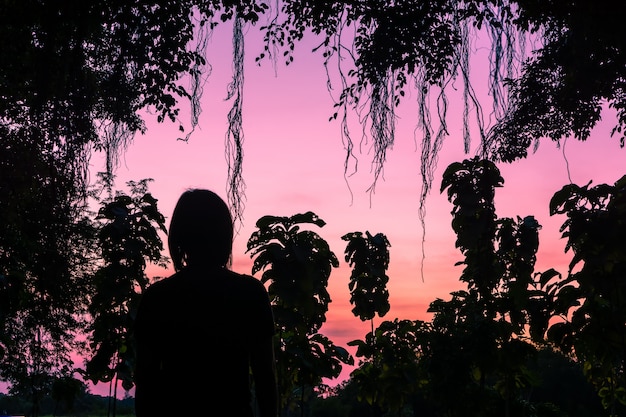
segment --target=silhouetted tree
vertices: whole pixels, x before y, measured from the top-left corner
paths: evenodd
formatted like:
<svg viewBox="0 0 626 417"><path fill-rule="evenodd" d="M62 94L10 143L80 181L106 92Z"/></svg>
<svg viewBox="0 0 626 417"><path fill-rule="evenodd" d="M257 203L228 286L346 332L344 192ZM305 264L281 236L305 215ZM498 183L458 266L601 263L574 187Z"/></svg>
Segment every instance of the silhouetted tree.
<svg viewBox="0 0 626 417"><path fill-rule="evenodd" d="M33 405L32 415L36 415L40 399L48 393L55 378L71 377L73 372L72 353L81 349L80 335L85 327L86 306L91 289L89 276L94 267L95 246L93 246L95 231L84 201L76 196L76 185L57 162L54 154L46 151L44 146L25 133L13 131L9 126L2 124L0 130L4 146L0 158L0 379L10 383L12 393L26 395Z"/></svg>
<svg viewBox="0 0 626 417"><path fill-rule="evenodd" d="M380 417L385 411L398 412L407 404L411 404L426 382L427 375L423 374L419 366L420 344L426 340L423 334L427 335L430 331L430 324L422 321L404 320L395 319L391 321L384 321L374 331L367 334L365 340L355 340L347 343L351 346L357 346L356 357L360 358L359 367L351 373L350 378L356 386L357 396L359 400L372 406L372 414Z"/></svg>
<svg viewBox="0 0 626 417"><path fill-rule="evenodd" d="M349 288L351 296L350 301L353 306L352 313L363 321L370 320L371 332L367 335L366 342L371 346L368 350L362 346L358 349L356 355L363 358L360 362L358 370L353 371L354 378L358 380L360 390L359 397L373 407L376 413L380 413L387 399L381 388L386 385L381 374L385 374L390 364L382 357L381 345L383 341L377 340L377 336L381 336L380 332L374 333L374 318L377 314L382 318L390 309L387 286L389 278L386 273L389 263L389 242L386 236L381 233L372 236L367 230L365 236L360 232L354 232L343 235L342 240L348 241L345 251L345 260L352 268L349 284ZM360 340L349 342L350 346L364 343ZM396 363L401 362L403 358L395 358Z"/></svg>
<svg viewBox="0 0 626 417"><path fill-rule="evenodd" d="M114 386L113 398L117 398L117 381L121 380L124 388L130 390L134 385L133 374L135 359L135 352L132 335L135 314L142 291L149 285L146 269L148 262L165 268L168 260L162 255L163 244L158 232L166 233L165 218L158 210L157 200L148 190L149 179L144 179L137 182L131 180L127 183L130 193L117 191L100 202L101 207L96 218L99 223L98 239L102 261L93 276L94 293L90 301L89 308L91 319L87 332L90 357L87 359L83 377L94 382L109 382Z"/></svg>
<svg viewBox="0 0 626 417"><path fill-rule="evenodd" d="M351 296L350 302L354 305L352 312L363 321L370 320L372 333L374 329L373 319L377 313L380 317L384 317L390 308L387 285L389 278L386 273L389 263L389 242L386 236L380 232L373 236L366 230L366 237L360 232L354 232L343 235L342 240L348 241L345 251L345 260L352 268L349 285Z"/></svg>
<svg viewBox="0 0 626 417"><path fill-rule="evenodd" d="M318 331L326 319L326 313L331 300L326 288L332 268L340 264L326 241L313 231L300 229L304 225L324 226L325 222L312 212L287 217L265 216L259 219L256 224L257 229L248 240L247 250L254 259L252 274L262 271L261 281L269 284L268 289L278 330L276 352L281 407L286 408L293 406L293 392L299 390L300 398L296 398L303 413L310 389L320 386L323 378L334 378L340 375L342 363L353 364L353 359L346 349L339 347Z"/></svg>
<svg viewBox="0 0 626 417"><path fill-rule="evenodd" d="M75 378L69 377L64 377L54 380L51 391L50 396L56 403L54 415L57 415L60 407L62 407L68 410L73 411L78 398L85 396L88 390L85 383Z"/></svg>
<svg viewBox="0 0 626 417"><path fill-rule="evenodd" d="M626 376L624 369L626 362L626 284L623 279L626 269L626 243L623 236L626 231L626 176L621 178L612 185L602 184L592 187L588 184L581 186L570 184L555 193L550 203L550 214L567 214L567 220L562 224L563 237L567 239L565 250L573 253L566 279L546 283L547 292L551 293L555 311L561 319L553 321L548 331L549 338L564 352L573 356L582 364L587 378L594 384L604 406L614 415L626 415Z"/></svg>
<svg viewBox="0 0 626 417"><path fill-rule="evenodd" d="M450 301L438 299L431 303L428 311L433 312L432 331L424 333L416 340L420 347L419 357L421 372L426 375L424 389L446 416L465 416L469 410L480 410L481 416L512 415L515 410L524 410L527 405L520 397L522 388L532 386L534 376L527 371L526 364L536 353L536 346L528 341L527 328L537 304L543 302L532 298L538 293L534 266L540 226L532 216L516 219L497 219L494 203L495 189L504 183L497 167L490 161L475 158L449 165L443 175L441 191L447 190L449 200L454 204L452 226L457 236L456 245L464 256L464 260L456 264L465 266L459 280L467 285L467 289L453 292Z"/></svg>

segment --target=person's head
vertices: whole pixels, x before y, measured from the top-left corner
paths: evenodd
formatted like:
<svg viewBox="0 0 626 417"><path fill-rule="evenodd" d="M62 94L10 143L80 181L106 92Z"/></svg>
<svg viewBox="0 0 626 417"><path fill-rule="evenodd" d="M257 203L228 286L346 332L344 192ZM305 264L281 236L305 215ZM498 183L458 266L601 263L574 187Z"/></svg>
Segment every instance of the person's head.
<svg viewBox="0 0 626 417"><path fill-rule="evenodd" d="M172 215L168 235L168 248L176 271L180 270L185 266L201 264L207 266L216 266L223 267L229 264L232 253L233 235L233 220L229 209L225 202L214 192L204 189L189 189L180 196Z"/></svg>

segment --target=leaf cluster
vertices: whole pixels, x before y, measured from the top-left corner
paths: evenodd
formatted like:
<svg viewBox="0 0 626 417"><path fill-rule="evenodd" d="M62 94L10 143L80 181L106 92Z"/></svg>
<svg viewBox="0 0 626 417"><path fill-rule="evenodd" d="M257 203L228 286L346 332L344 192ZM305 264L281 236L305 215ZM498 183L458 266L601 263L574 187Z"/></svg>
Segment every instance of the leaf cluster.
<svg viewBox="0 0 626 417"><path fill-rule="evenodd" d="M549 329L547 337L565 352L573 355L583 364L588 379L594 383L605 407L610 410L623 409L626 405L626 385L624 381L624 365L626 358L623 353L626 346L626 287L623 280L626 269L626 246L624 241L626 206L626 177L622 177L612 185L602 184L592 187L588 184L581 186L571 184L564 187L552 197L550 204L550 214L564 214L568 216L561 228L563 238L567 241L566 250L573 253L567 278L552 285L554 296L558 301L558 312L565 319L553 324Z"/></svg>
<svg viewBox="0 0 626 417"><path fill-rule="evenodd" d="M259 219L256 224L257 229L248 240L247 250L254 259L252 274L263 270L261 282L269 282L268 292L273 303L279 327L286 330L294 330L300 334L315 333L326 320L325 316L331 299L326 289L332 268L339 266L339 261L324 239L311 230L301 230L302 223L322 227L326 223L312 212L287 217L273 216L265 216Z"/></svg>
<svg viewBox="0 0 626 417"><path fill-rule="evenodd" d="M388 248L390 244L386 236L380 232L372 236L367 230L365 236L360 232L354 232L343 235L342 240L347 241L345 252L345 260L352 268L349 285L351 296L350 302L354 305L352 313L363 321L373 319L376 314L383 318L390 309L388 288L386 288L389 278L386 273L390 261Z"/></svg>
<svg viewBox="0 0 626 417"><path fill-rule="evenodd" d="M375 331L367 334L365 340L355 340L348 343L349 346L357 346L355 356L361 358L359 367L352 372L350 378L358 385L358 399L371 405L375 404L384 410L398 411L413 397L426 386L425 376L420 367L420 340L429 332L430 324L422 321L400 320L396 318L392 321L383 321Z"/></svg>
<svg viewBox="0 0 626 417"><path fill-rule="evenodd" d="M594 4L583 1L570 2L566 5L548 2L518 1L519 9L516 23L521 29L541 30L543 44L523 66L521 76L514 80L509 80L511 94L509 110L490 133L491 139L500 146L494 153L495 157L506 162L525 157L528 149L542 138L550 138L554 141L571 136L583 141L589 138L592 128L600 121L602 105L607 104L616 110L617 116L612 133L619 136L620 146L624 146L624 129L626 122L626 96L625 91L626 59L623 53L626 44L623 37L618 31L620 5L608 3Z"/></svg>
<svg viewBox="0 0 626 417"><path fill-rule="evenodd" d="M247 250L254 259L252 273L263 271L261 281L267 283L276 325L278 329L276 348L277 367L279 382L281 407L295 407L293 390L300 390L301 395L298 400L302 406L308 388L321 386L322 378L333 378L338 376L342 368L342 363L353 364L353 358L345 349L337 346L318 331L326 319L325 315L331 300L326 288L332 268L339 266L339 261L324 239L313 231L301 228L306 225L321 227L327 224L312 211L288 216L264 216L256 222L257 229L248 239Z"/></svg>
<svg viewBox="0 0 626 417"><path fill-rule="evenodd" d="M133 387L134 351L132 340L132 329L134 325L134 317L141 294L150 282L145 272L148 262L165 267L167 260L162 254L163 244L158 232L166 233L165 218L158 210L157 201L148 190L149 178L136 182L130 180L127 184L130 189L130 194L118 191L115 195L101 202L101 206L96 218L100 223L98 238L102 259L101 265L93 274L94 292L89 305L91 320L88 330L88 336L91 356L87 362L83 375L86 379L96 382L109 382L114 378L122 379L124 389L129 389Z"/></svg>

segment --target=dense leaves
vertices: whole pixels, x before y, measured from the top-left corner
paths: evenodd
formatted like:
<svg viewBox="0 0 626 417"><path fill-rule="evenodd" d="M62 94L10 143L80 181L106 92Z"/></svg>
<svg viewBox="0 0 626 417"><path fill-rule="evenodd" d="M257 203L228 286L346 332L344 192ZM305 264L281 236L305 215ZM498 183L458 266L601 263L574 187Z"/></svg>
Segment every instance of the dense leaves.
<svg viewBox="0 0 626 417"><path fill-rule="evenodd" d="M302 404L310 390L322 385L322 378L333 378L339 376L343 364L353 364L353 358L344 348L336 346L332 341L318 332L324 322L331 298L327 290L328 281L332 268L339 266L339 261L325 240L315 232L301 228L306 225L323 227L326 223L312 211L287 217L265 216L256 221L257 230L250 236L246 248L254 259L252 274L262 271L261 282L269 282L268 290L278 332L276 356L279 381L281 407L286 408L294 406L293 390L299 390L300 395L297 399Z"/></svg>
<svg viewBox="0 0 626 417"><path fill-rule="evenodd" d="M247 250L254 259L252 273L263 271L261 282L269 282L268 290L273 303L279 329L294 330L299 334L315 333L326 320L325 315L331 300L327 290L328 280L332 267L338 267L339 263L335 255L330 249L327 242L316 233L309 230L300 230L303 223L322 227L326 223L311 212L287 217L264 216L257 221L257 230L249 238Z"/></svg>
<svg viewBox="0 0 626 417"><path fill-rule="evenodd" d="M349 285L351 296L350 302L354 305L352 313L363 321L373 319L376 314L383 318L390 309L387 285L389 278L386 273L389 263L389 242L386 236L381 233L372 236L367 230L364 237L361 232L354 232L343 235L342 239L348 242L345 251L345 259L352 268Z"/></svg>
<svg viewBox="0 0 626 417"><path fill-rule="evenodd" d="M339 81L330 73L328 81L331 92L340 90L331 119L341 120L341 135L347 153L346 170L355 156L347 115L352 109L358 113L362 131L373 140L374 182L378 179L385 161L395 139L396 107L409 97L415 97L419 110L416 114L416 126L421 133L422 156L421 171L425 195L430 189L438 152L448 132L448 93L460 87L465 108L462 113L464 151L469 154L471 141L478 141L479 156L508 162L525 157L544 139L558 140L571 136L584 141L600 119L600 110L606 103L617 111L614 132L620 135L622 146L626 115L624 38L619 31L619 17L625 6L610 1L599 5L584 1L558 2L470 0L458 1L350 1L320 2L287 0L279 3L280 8L268 25L260 26L265 34L266 48L258 57L278 56L281 48L287 64L293 60L293 52L297 44L309 31L321 36L321 42L315 51L321 51L326 65L339 64ZM484 82L485 73L476 77L471 65L471 54L478 44L489 51L488 98L478 94L475 85ZM476 135L470 138L470 125L475 128ZM407 94L414 86L416 94Z"/></svg>
<svg viewBox="0 0 626 417"><path fill-rule="evenodd" d="M84 148L97 147L110 154L108 169L114 169L116 152L122 150L137 132L144 132L144 111L152 112L158 120L179 123L181 130L186 130L179 113L189 105L192 116L188 126L195 127L200 109L199 100L210 57L206 56L206 41L211 31L224 22L257 25L266 47L255 54L259 63L266 58L293 62L296 45L309 33L317 34L324 65L339 63L339 78L329 73L329 88L339 93L332 118L340 118L348 163L355 155L346 115L351 109L359 113L364 132L371 133L374 149L375 180L379 178L387 153L395 139L395 107L410 95L419 102L416 125L422 131L422 179L429 190L436 157L447 131L447 91L460 85L466 109L462 112L464 151L470 152L469 111L475 107L481 155L508 162L527 155L529 148L545 137L555 140L572 135L584 140L599 119L601 106L606 103L618 112L614 130L622 139L626 115L624 41L619 30L622 4L573 1L565 5L522 0L354 1L326 2L283 0L274 3L261 0L179 0L167 2L47 2L32 0L26 3L5 1L0 4L0 63L0 112L5 123L56 154L56 164L64 168L64 175L84 180L89 157ZM233 159L229 170L233 195L229 197L238 211L243 210L241 175L243 136L241 103L244 49L234 53L236 100L228 117ZM490 49L489 90L491 105L486 106L475 91L469 57L478 37ZM235 30L235 45L243 45L243 36L257 36L257 31ZM492 108L493 126L486 126L482 109ZM438 129L432 124L433 115L441 122ZM529 52L525 46L531 41L537 47ZM436 106L431 115L430 104L436 97ZM407 94L415 86L416 94Z"/></svg>
<svg viewBox="0 0 626 417"><path fill-rule="evenodd" d="M39 402L49 390L54 378L71 377L73 368L72 353L81 347L78 337L85 326L84 315L90 291L89 275L94 265L93 239L95 230L82 199L75 196L76 184L57 161L55 153L49 152L41 142L33 142L24 130L12 130L5 126L0 126L0 132L5 146L0 154L0 273L0 344L2 352L0 363L0 379L9 382L13 392L27 395L33 405L32 412L36 415Z"/></svg>
<svg viewBox="0 0 626 417"><path fill-rule="evenodd" d="M91 356L86 365L83 377L94 382L110 382L115 378L121 380L124 388L128 390L134 386L133 375L135 354L132 336L134 318L141 294L150 282L145 270L148 262L165 267L166 261L162 254L163 245L158 232L166 232L164 216L158 210L157 201L148 190L148 179L137 182L129 181L130 193L118 192L101 202L101 207L96 218L100 223L98 238L102 262L93 275L94 293L90 300L89 311L92 319L88 328L88 336Z"/></svg>
<svg viewBox="0 0 626 417"><path fill-rule="evenodd" d="M419 354L421 334L428 334L430 326L427 322L395 319L391 321L385 321L373 332L368 333L365 340L355 340L347 344L358 347L355 356L362 358L359 368L351 372L351 380L358 386L358 397L360 401L374 405L378 411L387 410L398 411L405 405L427 385L426 376L420 367L420 361Z"/></svg>
<svg viewBox="0 0 626 417"><path fill-rule="evenodd" d="M532 216L497 219L494 203L495 191L504 181L494 163L483 159L475 158L449 165L443 176L441 191L447 191L452 205L452 227L457 235L456 245L465 259L457 263L465 266L460 279L468 288L452 292L450 301L438 299L431 302L428 311L433 313L432 322L404 320L384 321L363 340L354 340L348 344L357 347L356 357L360 358L359 367L350 374L359 399L370 405L372 415L382 415L387 412L397 412L410 405L417 406L416 399L425 399L438 415L465 416L469 410L481 410L480 415L488 416L511 415L532 415L523 396L538 383L535 373L526 368L535 358L553 312L549 297L542 289L542 283L558 275L551 271L541 274L534 274L535 257L538 247L538 223ZM374 259L365 258L364 240L360 234L348 234L343 237L350 242L346 254L361 254L361 267ZM529 340L529 333L535 338L534 343Z"/></svg>
<svg viewBox="0 0 626 417"><path fill-rule="evenodd" d="M493 130L492 139L498 143L497 158L507 161L526 156L528 148L543 138L557 140L571 135L580 140L587 140L591 130L600 119L601 108L606 103L617 111L613 133L617 133L623 147L626 122L626 57L623 52L626 42L619 30L620 15L624 10L624 5L616 2L595 3L582 1L569 2L565 4L547 2L519 1L520 10L517 22L523 29L542 30L543 45L524 65L521 76L511 83L511 105L509 110Z"/></svg>
<svg viewBox="0 0 626 417"><path fill-rule="evenodd" d="M466 266L460 280L468 283L470 287L478 290L481 295L487 296L497 287L499 278L497 261L494 246L497 226L495 208L493 204L495 188L501 187L504 181L495 165L488 161L476 158L449 165L442 176L441 191L447 190L449 201L454 204L453 213L452 228L457 235L456 246L467 259L463 262Z"/></svg>
<svg viewBox="0 0 626 417"><path fill-rule="evenodd" d="M567 218L561 229L567 241L566 250L573 252L567 279L552 284L561 320L550 327L548 334L551 340L565 352L574 355L584 366L585 374L595 385L605 406L613 413L622 415L626 409L626 376L623 371L626 360L626 287L624 283L624 275L626 271L626 243L623 237L626 232L626 177L622 177L612 185L602 184L592 187L588 184L584 186L567 185L554 195L550 203L551 214L566 214Z"/></svg>

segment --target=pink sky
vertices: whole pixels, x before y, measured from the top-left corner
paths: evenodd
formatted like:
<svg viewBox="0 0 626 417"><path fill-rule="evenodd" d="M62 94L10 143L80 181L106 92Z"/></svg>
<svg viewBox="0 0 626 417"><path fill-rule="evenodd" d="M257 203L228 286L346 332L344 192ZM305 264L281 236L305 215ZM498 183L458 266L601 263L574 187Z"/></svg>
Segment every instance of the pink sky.
<svg viewBox="0 0 626 417"><path fill-rule="evenodd" d="M449 111L450 134L441 152L432 192L427 201L425 261L423 280L420 271L422 230L418 216L420 151L419 137L414 141L416 95L410 93L401 109L394 148L388 155L383 177L371 199L367 191L373 179L367 145L360 156L359 171L349 179L352 196L343 177L344 154L339 123L327 121L333 110L320 55L309 53L314 41L299 45L295 61L288 68L279 62L275 73L269 60L255 66L254 58L262 46L247 39L244 105L244 176L246 187L244 222L234 246L234 270L250 274L252 261L244 251L257 219L264 215L288 216L312 210L328 223L325 227L315 230L327 241L342 264L330 277L329 286L332 302L321 332L338 345L346 347L348 341L364 338L371 325L352 316L348 286L350 270L343 257L345 242L340 239L343 234L356 231L386 234L391 244L391 261L388 273L391 310L382 320L405 319L430 319L426 311L430 302L437 298L449 299L449 292L465 287L458 279L461 269L452 265L463 258L454 245L455 236L450 226L452 206L439 191L442 173L449 163L473 156L463 154L460 124L461 106L453 103ZM227 112L231 103L223 101L231 74L230 31L218 27L209 46L209 61L213 68L205 87L200 125L188 143L175 140L179 135L176 126L149 121L147 134L136 137L121 159L117 174L118 188L122 188L125 181L153 178L150 188L168 222L178 196L188 187L210 188L226 198L227 165L224 154ZM499 166L505 181L504 187L496 191L496 209L499 217L534 215L542 226L536 272L553 267L565 274L570 255L563 253L565 243L558 230L565 219L549 217L548 204L551 196L568 182L567 163L574 183L582 185L592 179L594 184L614 182L626 172L626 150L620 149L617 138L609 138L610 124L599 126L586 144L571 140L562 149L546 139L535 154L520 162ZM106 395L109 385L99 384L91 392ZM92 165L92 173L103 170L97 154ZM173 272L153 269L149 275L165 276ZM354 124L353 135L358 142L360 129ZM346 367L339 381L347 378L351 369Z"/></svg>

